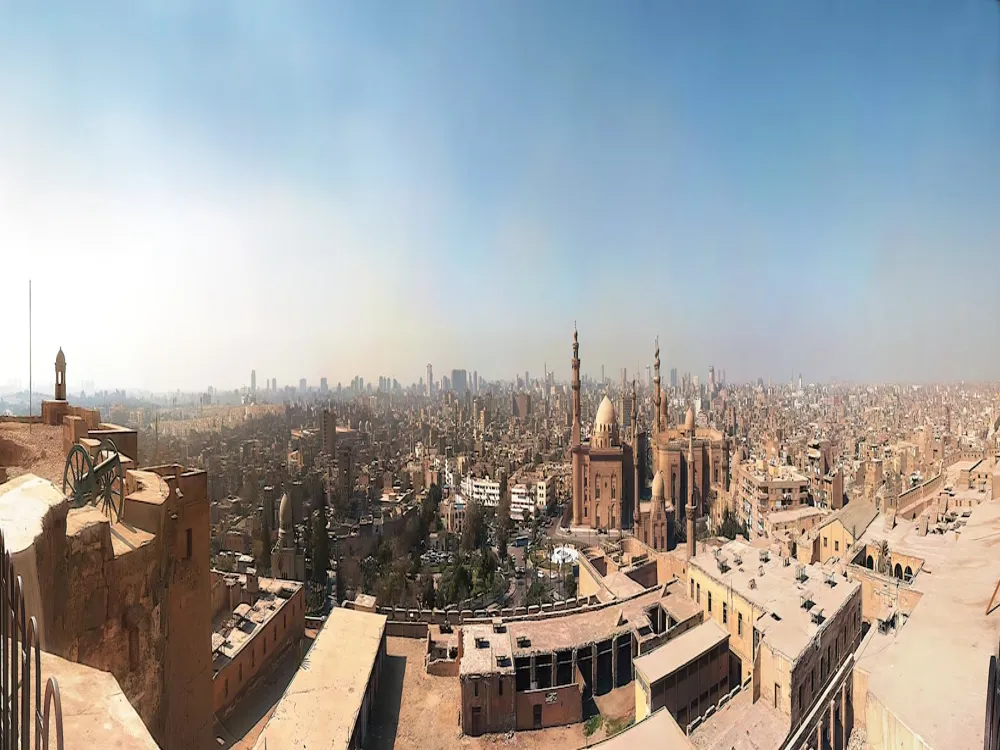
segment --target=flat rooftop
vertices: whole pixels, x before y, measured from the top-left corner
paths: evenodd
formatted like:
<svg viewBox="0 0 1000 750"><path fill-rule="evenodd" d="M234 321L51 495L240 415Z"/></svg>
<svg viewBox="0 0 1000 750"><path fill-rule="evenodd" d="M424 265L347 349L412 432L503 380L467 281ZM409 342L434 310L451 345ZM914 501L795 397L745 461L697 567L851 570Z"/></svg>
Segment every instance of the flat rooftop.
<svg viewBox="0 0 1000 750"><path fill-rule="evenodd" d="M387 617L383 615L362 612L338 607L332 611L254 746L255 750L270 748L348 748L383 639Z"/></svg>
<svg viewBox="0 0 1000 750"><path fill-rule="evenodd" d="M924 574L919 578L924 595L901 629L885 635L875 633L859 655L858 668L869 674L868 691L901 721L934 748L979 747L983 742L988 665L1000 636L1000 610L986 614L987 605L1000 578L1000 556L996 555L1000 539L1000 503L995 500L973 508L967 524L960 532L917 537L912 523L902 522L890 533L890 548L925 558ZM932 679L914 679L915 675L932 676Z"/></svg>
<svg viewBox="0 0 1000 750"><path fill-rule="evenodd" d="M726 573L721 572L712 552L701 552L689 562L710 577L728 587L764 611L755 624L772 648L793 661L810 645L817 634L861 587L859 582L849 580L834 571L815 564L801 566L792 559L787 567L779 555L769 551L767 562L760 560L761 548L736 540L725 543L720 549L721 557L730 565ZM814 604L809 610L803 609L802 602L806 595ZM796 570L804 567L805 581L796 581ZM820 611L825 619L818 625L813 620L813 615ZM832 580L836 585L830 586L826 580Z"/></svg>
<svg viewBox="0 0 1000 750"><path fill-rule="evenodd" d="M823 516L828 514L828 511L811 506L802 506L790 510L772 511L767 514L767 521L770 523L785 523L792 522L814 516Z"/></svg>
<svg viewBox="0 0 1000 750"><path fill-rule="evenodd" d="M303 585L299 582L268 578L258 578L259 596L253 605L242 603L231 612L218 619L213 628L212 640L213 658L213 669L216 674L236 657L245 645L264 630L264 626L282 611L287 603ZM239 578L239 574L227 574L234 577Z"/></svg>
<svg viewBox="0 0 1000 750"><path fill-rule="evenodd" d="M714 619L710 618L699 625L670 640L647 654L634 658L633 663L636 670L642 674L647 684L652 684L673 673L712 649L720 643L728 641L729 635Z"/></svg>
<svg viewBox="0 0 1000 750"><path fill-rule="evenodd" d="M496 633L492 624L470 624L462 627L462 637L463 647L460 665L460 676L472 676L514 673L513 655L510 636L505 625Z"/></svg>

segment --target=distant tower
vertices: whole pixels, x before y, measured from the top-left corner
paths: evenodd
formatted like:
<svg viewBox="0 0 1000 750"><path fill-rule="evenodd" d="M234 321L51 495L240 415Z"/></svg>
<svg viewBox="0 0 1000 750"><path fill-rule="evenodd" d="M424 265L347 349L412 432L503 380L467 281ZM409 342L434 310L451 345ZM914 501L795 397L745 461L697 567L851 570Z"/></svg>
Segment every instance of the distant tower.
<svg viewBox="0 0 1000 750"><path fill-rule="evenodd" d="M66 360L63 352L60 346L55 362L55 370L56 376L54 398L58 401L66 401L66 383L65 379L66 371Z"/></svg>
<svg viewBox="0 0 1000 750"><path fill-rule="evenodd" d="M250 390L251 394L256 394L256 373L254 369L252 369L251 374L251 379Z"/></svg>
<svg viewBox="0 0 1000 750"><path fill-rule="evenodd" d="M572 425L571 438L573 501L572 516L574 525L581 525L583 518L583 463L580 451L581 439L580 367L578 335L575 323L574 326L572 368Z"/></svg>
<svg viewBox="0 0 1000 750"><path fill-rule="evenodd" d="M650 424L654 435L660 431L659 417L661 408L660 371L660 351L657 337L655 342L654 363L653 392L654 411L652 420Z"/></svg>
<svg viewBox="0 0 1000 750"><path fill-rule="evenodd" d="M695 493L695 476L693 446L694 434L694 429L688 429L688 454L687 458L688 468L688 495L686 509L686 546L689 561L696 555L695 529L695 519L696 509L694 491ZM689 409L689 417L693 413Z"/></svg>
<svg viewBox="0 0 1000 750"><path fill-rule="evenodd" d="M427 365L427 396L429 397L433 395L433 377L432 366L429 362Z"/></svg>

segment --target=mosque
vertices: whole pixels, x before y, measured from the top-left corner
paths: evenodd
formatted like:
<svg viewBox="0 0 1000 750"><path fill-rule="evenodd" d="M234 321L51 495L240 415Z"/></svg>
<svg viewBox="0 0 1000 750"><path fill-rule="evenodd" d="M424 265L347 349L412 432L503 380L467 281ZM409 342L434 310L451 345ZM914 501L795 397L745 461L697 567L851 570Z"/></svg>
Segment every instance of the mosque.
<svg viewBox="0 0 1000 750"><path fill-rule="evenodd" d="M589 441L581 438L580 364L578 334L574 329L572 369L572 422L571 445L572 473L572 527L628 531L659 552L675 548L678 524L687 523L686 537L694 538L696 517L707 515L715 491L727 489L729 485L729 440L720 430L697 426L693 409L688 408L683 425L670 426L667 394L660 388L660 361L658 344L654 356L653 414L647 431L640 428L634 384L631 395L631 421L628 430L621 430L613 402L606 394L598 409ZM651 487L647 490L645 478L652 473Z"/></svg>

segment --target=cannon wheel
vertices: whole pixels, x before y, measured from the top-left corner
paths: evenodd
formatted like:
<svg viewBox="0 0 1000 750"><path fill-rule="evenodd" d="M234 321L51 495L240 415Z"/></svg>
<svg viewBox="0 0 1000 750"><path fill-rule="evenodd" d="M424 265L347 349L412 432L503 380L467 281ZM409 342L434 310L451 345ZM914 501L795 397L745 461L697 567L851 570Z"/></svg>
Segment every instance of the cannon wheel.
<svg viewBox="0 0 1000 750"><path fill-rule="evenodd" d="M103 438L98 453L98 464L103 468L97 478L97 488L96 497L101 499L101 510L114 521L119 520L123 511L124 497L124 480L118 448L110 438Z"/></svg>
<svg viewBox="0 0 1000 750"><path fill-rule="evenodd" d="M94 466L89 454L81 444L74 444L67 456L64 472L63 483L63 493L69 495L72 499L71 503L72 507L79 507L85 504L92 488L91 484Z"/></svg>

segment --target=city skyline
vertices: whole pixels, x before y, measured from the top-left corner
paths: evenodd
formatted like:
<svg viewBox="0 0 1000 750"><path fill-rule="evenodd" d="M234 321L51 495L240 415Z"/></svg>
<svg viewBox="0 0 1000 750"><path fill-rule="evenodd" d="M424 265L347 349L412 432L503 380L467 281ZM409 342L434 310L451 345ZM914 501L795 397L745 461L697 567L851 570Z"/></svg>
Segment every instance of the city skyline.
<svg viewBox="0 0 1000 750"><path fill-rule="evenodd" d="M158 391L248 385L251 368L283 384L386 375L416 383L430 361L441 374L458 366L500 379L547 364L559 380L568 380L571 324L579 323L584 374L646 368L658 334L665 367L704 374L709 364L727 368L730 380L883 381L973 381L1000 378L1000 355L992 345L1000 300L975 284L995 255L1000 187L1000 49L995 2L917 3L899 1L832 8L777 1L748 6L730 2L626 8L567 6L468 9L448 4L325 6L321 11L171 7L0 10L0 267L6 290L0 308L8 333L0 360L0 383L28 379L27 281L34 280L33 377L46 383L59 346L67 353L70 390L83 380ZM100 296L113 291L133 305L102 310Z"/></svg>

